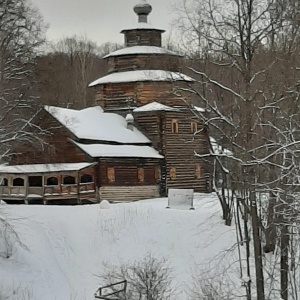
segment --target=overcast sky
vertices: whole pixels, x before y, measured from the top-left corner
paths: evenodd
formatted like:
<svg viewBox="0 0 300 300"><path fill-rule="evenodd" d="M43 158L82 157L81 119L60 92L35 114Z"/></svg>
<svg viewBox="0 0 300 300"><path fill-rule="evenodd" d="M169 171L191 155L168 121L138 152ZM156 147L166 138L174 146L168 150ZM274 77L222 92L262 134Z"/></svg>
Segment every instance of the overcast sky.
<svg viewBox="0 0 300 300"><path fill-rule="evenodd" d="M76 35L85 35L90 39L100 44L107 42L123 43L123 35L119 33L123 29L137 22L137 16L133 11L133 7L139 0L31 0L34 5L38 8L49 28L47 31L47 37L51 40L56 40L64 37ZM153 10L149 17L149 23L167 31L164 35L168 35L171 30L171 23L174 18L173 4L177 1L182 0L148 0L148 3L152 5Z"/></svg>

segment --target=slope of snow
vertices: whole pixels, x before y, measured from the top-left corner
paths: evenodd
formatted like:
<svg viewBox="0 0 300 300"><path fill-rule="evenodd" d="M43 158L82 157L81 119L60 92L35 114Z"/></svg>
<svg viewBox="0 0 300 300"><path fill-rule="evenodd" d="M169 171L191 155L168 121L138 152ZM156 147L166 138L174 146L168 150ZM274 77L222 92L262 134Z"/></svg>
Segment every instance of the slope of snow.
<svg viewBox="0 0 300 300"><path fill-rule="evenodd" d="M106 76L100 78L89 84L89 87L91 87L102 84L114 83L129 82L157 81L188 81L190 82L195 81L190 77L178 72L173 72L161 70L138 70L136 71L129 71L113 73Z"/></svg>
<svg viewBox="0 0 300 300"><path fill-rule="evenodd" d="M133 130L128 129L126 120L121 116L117 114L103 112L102 108L98 106L79 110L50 106L45 106L46 110L63 125L67 128L79 139L88 139L102 141L106 141L122 143L150 143L149 139L134 127Z"/></svg>
<svg viewBox="0 0 300 300"><path fill-rule="evenodd" d="M193 284L191 276L200 270L204 266L214 267L223 269L223 262L230 263L237 260L235 251L231 250L236 240L233 227L224 227L217 198L212 194L197 194L194 204L196 210L190 211L166 209L167 203L166 198L141 201L133 203L110 205L110 209L100 210L99 205L74 206L28 206L20 205L16 206L0 205L1 211L11 222L28 250L23 248L16 244L12 256L8 259L0 259L0 266L1 289L2 293L6 292L10 300L20 300L20 290L25 289L31 293L30 300L40 299L44 300L93 299L93 294L101 284L96 275L102 272L104 263L119 265L122 261L126 263L141 259L150 253L158 259L166 258L173 269L174 281L178 289L178 295L175 299L181 300L190 299L186 294L187 285ZM13 294L13 289L18 290Z"/></svg>
<svg viewBox="0 0 300 300"><path fill-rule="evenodd" d="M104 58L106 58L114 56L119 56L137 54L157 54L162 55L169 54L167 55L181 56L175 52L164 48L153 46L130 46L132 47L128 47L121 49L117 50L103 57Z"/></svg>
<svg viewBox="0 0 300 300"><path fill-rule="evenodd" d="M158 153L155 149L149 146L122 145L118 145L96 144L82 144L74 141L72 142L86 153L92 157L133 157L156 158L163 158L163 156Z"/></svg>

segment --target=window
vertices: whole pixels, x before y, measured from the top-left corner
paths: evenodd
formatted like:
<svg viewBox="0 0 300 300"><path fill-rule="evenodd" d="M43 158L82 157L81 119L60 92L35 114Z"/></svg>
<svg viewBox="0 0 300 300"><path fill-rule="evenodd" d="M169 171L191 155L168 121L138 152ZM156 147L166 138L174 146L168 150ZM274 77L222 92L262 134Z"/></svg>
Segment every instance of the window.
<svg viewBox="0 0 300 300"><path fill-rule="evenodd" d="M49 177L47 180L47 185L51 186L55 186L58 185L58 178L54 177Z"/></svg>
<svg viewBox="0 0 300 300"><path fill-rule="evenodd" d="M115 182L115 171L114 167L108 167L107 170L107 177L109 182Z"/></svg>
<svg viewBox="0 0 300 300"><path fill-rule="evenodd" d="M0 178L0 186L8 186L8 182L7 178Z"/></svg>
<svg viewBox="0 0 300 300"><path fill-rule="evenodd" d="M24 186L24 179L22 178L17 178L13 179L13 186Z"/></svg>
<svg viewBox="0 0 300 300"><path fill-rule="evenodd" d="M177 168L174 167L170 168L170 178L171 180L175 180L176 178L176 169Z"/></svg>
<svg viewBox="0 0 300 300"><path fill-rule="evenodd" d="M82 183L89 183L93 182L93 178L92 176L88 174L85 174L81 176L80 181Z"/></svg>
<svg viewBox="0 0 300 300"><path fill-rule="evenodd" d="M28 181L29 179L29 186L32 187L42 187L43 185L43 180L42 176L29 176Z"/></svg>
<svg viewBox="0 0 300 300"><path fill-rule="evenodd" d="M195 177L196 179L200 179L201 177L201 168L200 164L196 164L195 169Z"/></svg>
<svg viewBox="0 0 300 300"><path fill-rule="evenodd" d="M63 184L70 185L74 184L76 183L75 178L76 177L70 176L66 176L65 178L64 176L63 183Z"/></svg>
<svg viewBox="0 0 300 300"><path fill-rule="evenodd" d="M161 173L160 167L158 165L155 169L155 181L158 182L160 181Z"/></svg>
<svg viewBox="0 0 300 300"><path fill-rule="evenodd" d="M172 119L172 129L171 127L172 133L178 133L179 129L178 124L178 120L176 119Z"/></svg>
<svg viewBox="0 0 300 300"><path fill-rule="evenodd" d="M197 132L198 128L198 126L197 122L191 122L191 133L193 133L193 134Z"/></svg>
<svg viewBox="0 0 300 300"><path fill-rule="evenodd" d="M137 171L138 171L138 182L144 182L144 169L140 167L139 167Z"/></svg>

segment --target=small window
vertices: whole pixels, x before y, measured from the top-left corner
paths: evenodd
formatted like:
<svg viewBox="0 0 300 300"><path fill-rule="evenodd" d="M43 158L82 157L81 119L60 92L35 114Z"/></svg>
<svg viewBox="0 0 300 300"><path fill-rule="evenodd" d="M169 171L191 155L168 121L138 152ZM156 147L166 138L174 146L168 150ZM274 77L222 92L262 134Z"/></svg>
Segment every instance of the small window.
<svg viewBox="0 0 300 300"><path fill-rule="evenodd" d="M70 185L74 184L76 183L75 178L76 177L70 176L66 176L65 178L64 176L63 183L63 184Z"/></svg>
<svg viewBox="0 0 300 300"><path fill-rule="evenodd" d="M109 182L115 182L115 171L114 167L108 167L107 170L107 177Z"/></svg>
<svg viewBox="0 0 300 300"><path fill-rule="evenodd" d="M138 182L144 182L144 168L138 168Z"/></svg>
<svg viewBox="0 0 300 300"><path fill-rule="evenodd" d="M155 181L158 182L160 181L161 173L160 167L158 165L155 169Z"/></svg>
<svg viewBox="0 0 300 300"><path fill-rule="evenodd" d="M177 168L174 167L170 168L170 178L171 180L175 180L176 178L176 169Z"/></svg>
<svg viewBox="0 0 300 300"><path fill-rule="evenodd" d="M17 178L13 179L13 186L24 186L24 179L22 178Z"/></svg>
<svg viewBox="0 0 300 300"><path fill-rule="evenodd" d="M196 179L200 179L201 177L201 168L200 164L197 164L195 167L195 177Z"/></svg>
<svg viewBox="0 0 300 300"><path fill-rule="evenodd" d="M58 184L58 178L54 177L49 177L47 180L47 185L50 186L57 186Z"/></svg>
<svg viewBox="0 0 300 300"><path fill-rule="evenodd" d="M178 133L179 129L178 124L178 120L176 119L172 119L172 133Z"/></svg>
<svg viewBox="0 0 300 300"><path fill-rule="evenodd" d="M29 176L28 180L29 182L29 186L32 187L42 187L43 185L43 180L42 176Z"/></svg>
<svg viewBox="0 0 300 300"><path fill-rule="evenodd" d="M80 181L82 183L89 183L93 182L93 178L92 176L88 174L85 174L81 176Z"/></svg>
<svg viewBox="0 0 300 300"><path fill-rule="evenodd" d="M197 122L191 122L191 133L193 133L193 134L197 132L198 130L198 126Z"/></svg>
<svg viewBox="0 0 300 300"><path fill-rule="evenodd" d="M0 186L8 186L8 182L7 178L0 178Z"/></svg>

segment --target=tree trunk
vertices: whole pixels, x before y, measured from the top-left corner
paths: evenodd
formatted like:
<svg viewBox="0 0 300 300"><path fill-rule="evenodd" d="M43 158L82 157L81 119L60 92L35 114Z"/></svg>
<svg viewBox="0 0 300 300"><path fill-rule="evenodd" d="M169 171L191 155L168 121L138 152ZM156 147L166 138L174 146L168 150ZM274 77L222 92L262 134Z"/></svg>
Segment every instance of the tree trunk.
<svg viewBox="0 0 300 300"><path fill-rule="evenodd" d="M257 296L257 300L265 300L264 287L264 276L263 271L262 256L261 241L260 228L260 224L258 216L256 197L255 193L256 192L252 191L250 192L251 212L252 223L253 233L253 243L254 249L256 276L256 284Z"/></svg>
<svg viewBox="0 0 300 300"><path fill-rule="evenodd" d="M284 300L288 300L288 273L289 269L288 256L288 250L289 240L288 225L284 224L282 225L281 236L281 259L280 263L281 269L280 267L281 283L281 298Z"/></svg>

